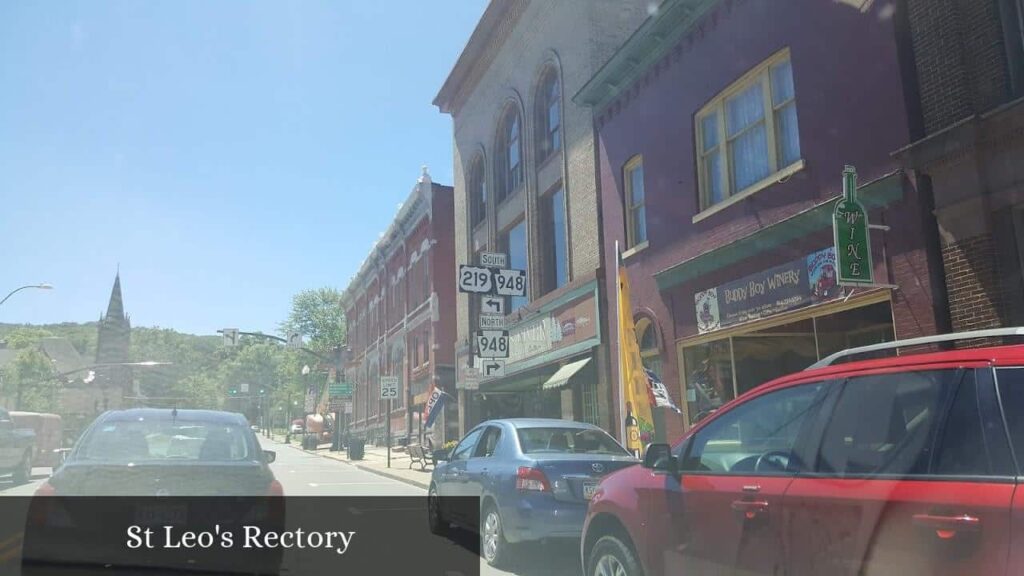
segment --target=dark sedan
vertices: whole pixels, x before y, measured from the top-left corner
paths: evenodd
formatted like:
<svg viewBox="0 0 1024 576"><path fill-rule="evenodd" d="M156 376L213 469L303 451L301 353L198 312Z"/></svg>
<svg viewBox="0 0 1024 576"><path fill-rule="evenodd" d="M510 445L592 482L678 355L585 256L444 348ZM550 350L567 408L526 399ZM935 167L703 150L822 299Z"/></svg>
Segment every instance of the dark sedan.
<svg viewBox="0 0 1024 576"><path fill-rule="evenodd" d="M516 544L539 540L579 538L589 500L599 481L605 474L639 463L620 444L600 428L586 423L552 419L505 419L484 422L472 429L452 451L447 461L438 465L434 471L429 489L431 528L436 532L445 530L450 522L476 530L478 526L467 526L474 521L479 521L482 555L490 565L506 564ZM465 514L466 518L461 518L458 510L443 509L437 496L468 496L480 498L481 508L478 514Z"/></svg>

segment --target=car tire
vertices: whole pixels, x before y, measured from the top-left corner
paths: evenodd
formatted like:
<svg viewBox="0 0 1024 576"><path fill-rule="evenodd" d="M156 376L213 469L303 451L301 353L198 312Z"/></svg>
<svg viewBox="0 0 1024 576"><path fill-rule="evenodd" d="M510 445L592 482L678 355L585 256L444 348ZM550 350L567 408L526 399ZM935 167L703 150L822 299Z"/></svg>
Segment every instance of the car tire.
<svg viewBox="0 0 1024 576"><path fill-rule="evenodd" d="M15 485L22 485L28 483L31 479L32 464L31 451L26 451L21 461L12 476L13 481Z"/></svg>
<svg viewBox="0 0 1024 576"><path fill-rule="evenodd" d="M496 505L492 502L486 506L481 517L480 538L480 552L485 561L492 567L499 567L506 566L513 555L510 545L505 538L503 524L501 517Z"/></svg>
<svg viewBox="0 0 1024 576"><path fill-rule="evenodd" d="M643 576L643 571L632 549L617 536L613 535L607 535L600 538L592 548L587 563L586 576Z"/></svg>
<svg viewBox="0 0 1024 576"><path fill-rule="evenodd" d="M445 536L449 531L450 526L444 518L441 511L440 500L436 486L431 484L428 493L428 523L431 534Z"/></svg>

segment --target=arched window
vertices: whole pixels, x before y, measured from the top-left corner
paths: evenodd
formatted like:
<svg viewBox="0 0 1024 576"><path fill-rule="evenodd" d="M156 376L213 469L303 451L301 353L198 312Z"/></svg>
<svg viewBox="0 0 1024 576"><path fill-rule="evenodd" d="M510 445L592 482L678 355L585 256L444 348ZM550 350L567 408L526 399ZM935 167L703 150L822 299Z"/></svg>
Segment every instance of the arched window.
<svg viewBox="0 0 1024 576"><path fill-rule="evenodd" d="M471 208L471 222L474 227L480 224L486 219L487 209L487 193L484 170L483 160L481 156L477 156L472 162L470 167L468 180L469 200Z"/></svg>
<svg viewBox="0 0 1024 576"><path fill-rule="evenodd" d="M498 188L496 195L496 200L499 204L512 193L521 183L523 171L522 160L521 122L519 112L511 105L503 116L499 126L499 132L495 171Z"/></svg>
<svg viewBox="0 0 1024 576"><path fill-rule="evenodd" d="M662 361L660 357L660 347L657 332L654 324L650 318L642 317L636 320L636 333L642 359L644 366L652 371L660 378L662 377Z"/></svg>
<svg viewBox="0 0 1024 576"><path fill-rule="evenodd" d="M561 91L556 70L551 66L545 73L539 86L536 102L537 109L536 113L538 130L538 162L546 159L553 153L561 149Z"/></svg>

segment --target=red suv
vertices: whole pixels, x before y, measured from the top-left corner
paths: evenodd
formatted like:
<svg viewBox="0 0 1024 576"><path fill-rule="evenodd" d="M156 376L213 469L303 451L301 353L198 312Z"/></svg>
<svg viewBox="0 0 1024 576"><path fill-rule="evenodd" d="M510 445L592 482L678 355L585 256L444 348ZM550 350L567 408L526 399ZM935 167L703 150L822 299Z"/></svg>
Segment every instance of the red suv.
<svg viewBox="0 0 1024 576"><path fill-rule="evenodd" d="M1024 462L1024 345L977 348L833 364L834 360L883 349L977 337L982 331L877 345L841 352L804 371L763 385L733 401L693 428L677 445L651 444L643 463L604 478L589 507L580 549L586 576L737 574L836 575L998 575L1024 572L1024 489L1017 489ZM987 335L1023 335L1024 328L983 332Z"/></svg>

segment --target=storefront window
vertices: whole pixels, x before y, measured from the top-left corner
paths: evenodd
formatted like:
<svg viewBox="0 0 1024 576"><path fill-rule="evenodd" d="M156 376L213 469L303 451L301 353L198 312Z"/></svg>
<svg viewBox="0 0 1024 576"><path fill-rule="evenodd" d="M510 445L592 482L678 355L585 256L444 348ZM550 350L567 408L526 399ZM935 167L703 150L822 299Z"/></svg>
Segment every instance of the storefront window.
<svg viewBox="0 0 1024 576"><path fill-rule="evenodd" d="M737 394L741 394L765 382L784 375L800 371L817 361L813 320L809 319L750 333L733 338Z"/></svg>
<svg viewBox="0 0 1024 576"><path fill-rule="evenodd" d="M686 401L689 421L691 425L702 419L734 397L733 372L731 356L731 340L725 339L684 348L684 362L686 373Z"/></svg>
<svg viewBox="0 0 1024 576"><path fill-rule="evenodd" d="M816 330L820 359L848 348L880 343L894 340L893 320L890 306L887 302L816 318Z"/></svg>

